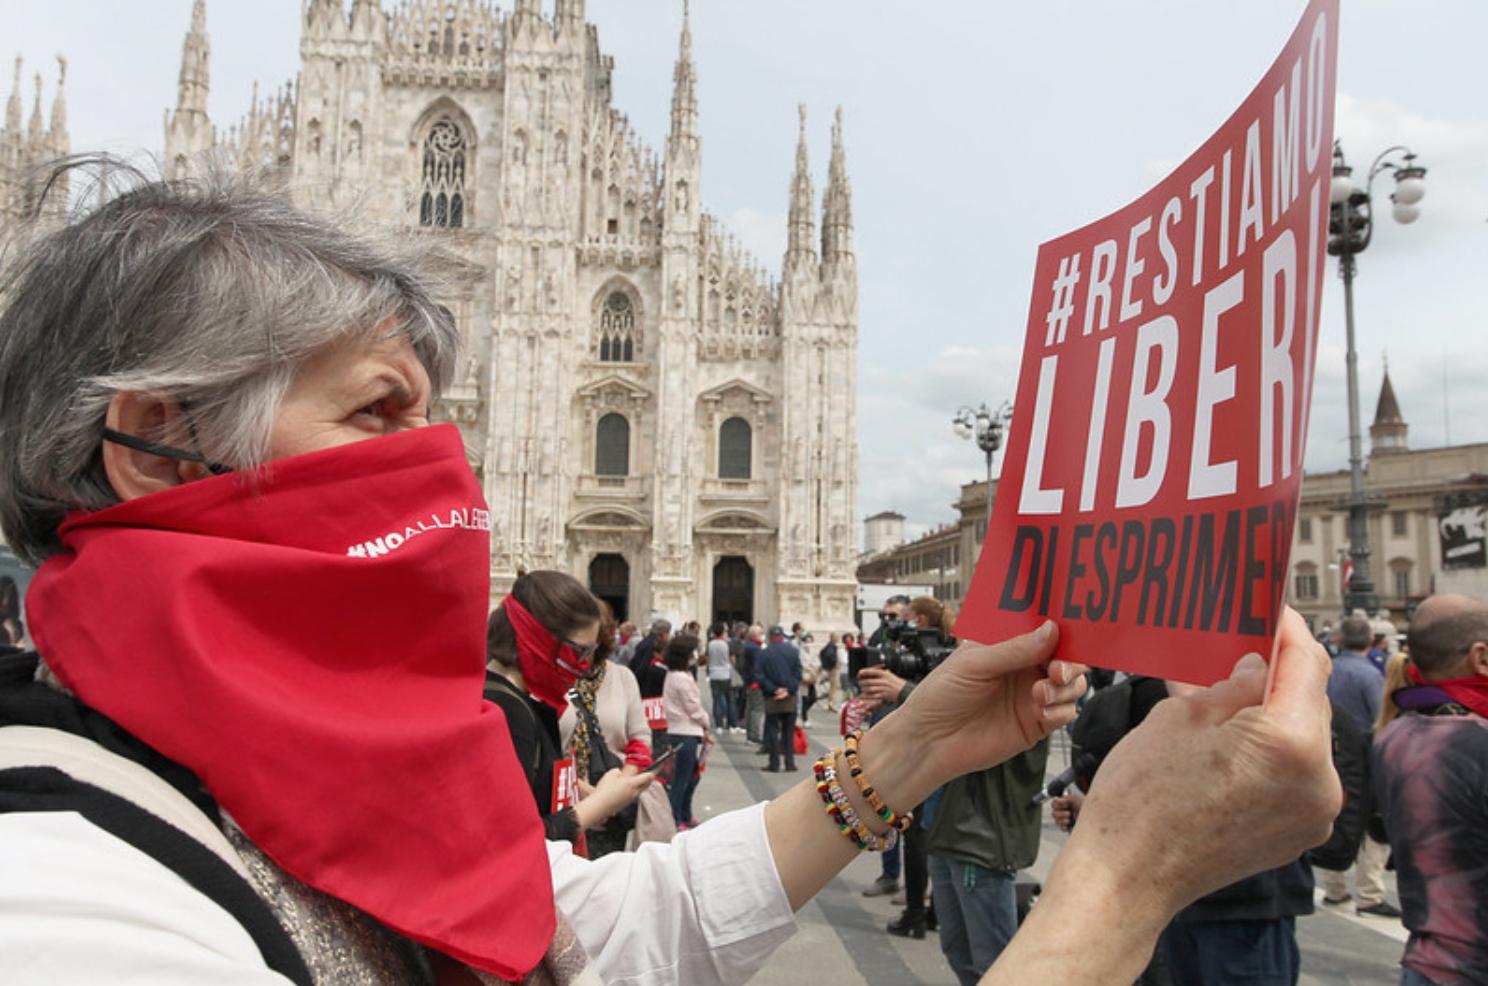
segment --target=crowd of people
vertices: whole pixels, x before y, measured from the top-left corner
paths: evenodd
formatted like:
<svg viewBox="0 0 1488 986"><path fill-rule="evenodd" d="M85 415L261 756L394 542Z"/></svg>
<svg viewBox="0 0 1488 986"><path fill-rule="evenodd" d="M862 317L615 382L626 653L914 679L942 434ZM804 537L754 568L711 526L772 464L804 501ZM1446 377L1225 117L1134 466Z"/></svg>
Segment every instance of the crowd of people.
<svg viewBox="0 0 1488 986"><path fill-rule="evenodd" d="M941 805L924 838L958 890L1017 862L939 839L958 796L973 805L1001 787L993 774L1075 719L1088 655L1062 653L1055 623L995 644L960 643L908 689L882 679L887 714L823 754L775 799L693 824L684 764L716 732L686 666L708 658L699 630L607 642L605 612L561 577L527 573L491 609L490 517L457 427L431 423L431 406L454 375L460 332L409 258L226 177L153 182L113 169L114 194L80 195L76 215L12 252L0 291L0 519L7 545L35 571L25 602L31 648L0 654L0 925L6 982L303 983L744 983L796 928L795 913L861 852L891 849L938 791ZM1106 759L1036 906L980 979L988 984L1135 982L1162 930L1190 902L1322 842L1343 800L1331 756L1326 653L1290 612L1271 668L1251 654L1218 686L1165 699ZM1383 798L1389 837L1419 839L1409 860L1431 880L1401 886L1406 922L1423 921L1406 965L1440 986L1469 981L1439 927L1438 897L1472 899L1488 881L1440 890L1439 868L1460 846L1440 847L1413 791L1403 806ZM797 767L793 716L821 686L782 627L767 627L742 686L744 727L781 773ZM1488 645L1431 603L1438 636L1413 643L1423 701L1478 708L1461 679L1488 672ZM634 804L638 830L663 757L674 837L598 853L587 844ZM1481 725L1469 716L1427 719L1419 706L1379 738L1386 769L1400 757ZM979 962L972 894L959 898L973 970ZM931 868L943 935L951 917Z"/></svg>

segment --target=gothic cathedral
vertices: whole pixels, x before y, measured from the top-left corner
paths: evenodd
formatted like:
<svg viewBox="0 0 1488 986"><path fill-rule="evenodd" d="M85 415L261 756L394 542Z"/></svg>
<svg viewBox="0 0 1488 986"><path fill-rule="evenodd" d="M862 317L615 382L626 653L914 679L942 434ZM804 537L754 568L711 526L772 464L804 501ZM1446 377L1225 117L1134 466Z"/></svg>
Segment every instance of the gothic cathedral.
<svg viewBox="0 0 1488 986"><path fill-rule="evenodd" d="M241 124L219 134L207 118L208 47L203 0L197 0L183 50L177 106L167 117L166 169L182 173L206 150L282 173L295 199L312 210L352 208L386 227L422 238L442 262L445 301L464 331L468 358L437 413L460 426L492 510L492 581L498 598L522 569L557 568L571 572L632 621L740 619L846 630L853 614L857 461L855 403L857 295L850 198L839 114L833 132L819 240L802 110L801 135L789 191L788 246L777 282L703 208L695 69L685 9L665 149L659 155L640 141L611 101L612 58L604 55L581 0L556 0L550 16L539 0L517 0L508 14L488 0L403 0L393 12L365 0L310 0L305 11L298 82L255 103Z"/></svg>

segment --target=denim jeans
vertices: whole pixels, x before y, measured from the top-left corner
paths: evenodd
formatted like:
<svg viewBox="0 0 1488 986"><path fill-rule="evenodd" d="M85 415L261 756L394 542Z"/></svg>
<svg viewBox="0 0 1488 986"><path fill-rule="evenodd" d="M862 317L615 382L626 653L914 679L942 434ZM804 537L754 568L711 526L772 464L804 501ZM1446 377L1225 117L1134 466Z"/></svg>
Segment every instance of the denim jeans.
<svg viewBox="0 0 1488 986"><path fill-rule="evenodd" d="M719 680L709 679L709 686L712 697L712 727L719 731L736 724L732 717L730 687L727 679Z"/></svg>
<svg viewBox="0 0 1488 986"><path fill-rule="evenodd" d="M696 736L672 734L668 739L677 752L674 757L675 771L673 781L668 792L674 820L679 827L692 824L692 802L698 779L696 771L701 738Z"/></svg>
<svg viewBox="0 0 1488 986"><path fill-rule="evenodd" d="M884 851L880 854L881 860L881 879L888 881L898 881L901 875L902 853L900 841L897 839L893 847Z"/></svg>
<svg viewBox="0 0 1488 986"><path fill-rule="evenodd" d="M1300 972L1300 956L1295 935L1295 918L1285 918L1204 922L1173 922L1163 933L1160 946L1164 949L1172 986L1296 986Z"/></svg>
<svg viewBox="0 0 1488 986"><path fill-rule="evenodd" d="M1402 966L1402 972L1400 982L1400 986L1437 986L1437 984L1423 976L1419 973L1407 967Z"/></svg>
<svg viewBox="0 0 1488 986"><path fill-rule="evenodd" d="M996 871L930 854L928 861L934 906L940 929L941 948L961 986L975 986L1017 931L1015 874Z"/></svg>

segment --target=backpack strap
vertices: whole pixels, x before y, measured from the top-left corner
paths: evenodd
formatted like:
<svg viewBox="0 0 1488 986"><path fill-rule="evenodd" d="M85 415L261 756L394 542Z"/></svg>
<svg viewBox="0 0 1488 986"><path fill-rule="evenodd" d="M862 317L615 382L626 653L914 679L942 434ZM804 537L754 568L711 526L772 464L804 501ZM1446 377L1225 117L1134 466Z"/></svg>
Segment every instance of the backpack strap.
<svg viewBox="0 0 1488 986"><path fill-rule="evenodd" d="M233 916L255 942L267 966L297 984L311 986L312 979L300 953L272 910L251 885L243 862L216 824L173 786L140 764L113 754L89 740L58 729L15 725L0 727L0 812L73 812L156 860Z"/></svg>

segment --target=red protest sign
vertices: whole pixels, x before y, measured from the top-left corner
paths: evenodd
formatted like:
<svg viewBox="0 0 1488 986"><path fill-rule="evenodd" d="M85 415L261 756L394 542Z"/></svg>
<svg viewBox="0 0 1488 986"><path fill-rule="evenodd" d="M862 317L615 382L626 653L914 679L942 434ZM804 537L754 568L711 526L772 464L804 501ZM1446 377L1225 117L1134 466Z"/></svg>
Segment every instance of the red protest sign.
<svg viewBox="0 0 1488 986"><path fill-rule="evenodd" d="M1008 451L987 535L955 633L986 642L1026 631L1050 617L1059 623L1066 652L1087 663L1206 685L1227 675L1237 657L1253 649L1269 655L1281 608L1303 464L1327 234L1339 0L1314 0L1278 59L1233 116L1192 156L1147 194L1114 214L1040 247Z"/></svg>

